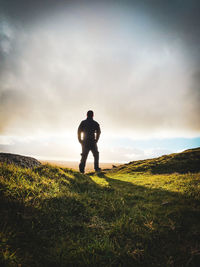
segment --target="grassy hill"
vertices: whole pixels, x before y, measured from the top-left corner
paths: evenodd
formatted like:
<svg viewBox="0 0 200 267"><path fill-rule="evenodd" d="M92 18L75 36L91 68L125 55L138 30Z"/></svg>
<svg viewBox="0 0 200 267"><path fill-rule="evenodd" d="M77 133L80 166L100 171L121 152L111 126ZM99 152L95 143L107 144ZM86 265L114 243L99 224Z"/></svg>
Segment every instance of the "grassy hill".
<svg viewBox="0 0 200 267"><path fill-rule="evenodd" d="M133 168L132 164L136 166L136 161L121 168L122 166L111 171L94 174L84 175L69 169L46 165L42 165L31 169L0 162L0 266L195 266L199 266L200 258L200 176L196 169L187 173L178 173L173 164L174 172L170 171L162 173L152 172L152 167L142 170ZM174 161L179 155L182 162L182 154L168 156ZM188 163L194 150L193 150L188 153ZM158 159L154 159L156 163Z"/></svg>
<svg viewBox="0 0 200 267"><path fill-rule="evenodd" d="M194 148L196 149L192 149L186 150L180 153L175 153L168 155L164 155L160 157L151 159L135 161L120 166L113 171L116 172L125 173L136 172L134 171L141 172L146 172L148 171L154 174L168 173L172 173L176 172L181 173L196 172L200 172L200 148Z"/></svg>

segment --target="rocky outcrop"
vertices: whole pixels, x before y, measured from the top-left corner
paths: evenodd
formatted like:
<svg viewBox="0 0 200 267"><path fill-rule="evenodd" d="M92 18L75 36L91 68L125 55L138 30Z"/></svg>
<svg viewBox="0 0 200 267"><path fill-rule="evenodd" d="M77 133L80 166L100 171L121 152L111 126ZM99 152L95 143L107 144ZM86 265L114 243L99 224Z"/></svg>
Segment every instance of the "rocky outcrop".
<svg viewBox="0 0 200 267"><path fill-rule="evenodd" d="M14 164L21 167L27 168L31 168L36 167L41 165L41 163L37 160L34 158L20 155L8 153L0 153L0 162L4 162L10 164Z"/></svg>

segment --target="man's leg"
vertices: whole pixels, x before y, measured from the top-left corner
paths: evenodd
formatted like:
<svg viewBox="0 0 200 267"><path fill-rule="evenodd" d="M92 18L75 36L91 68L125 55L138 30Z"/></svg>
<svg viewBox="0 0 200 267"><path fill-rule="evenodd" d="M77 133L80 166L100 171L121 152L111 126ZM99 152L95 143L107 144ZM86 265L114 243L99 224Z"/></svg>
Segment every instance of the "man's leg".
<svg viewBox="0 0 200 267"><path fill-rule="evenodd" d="M81 157L82 155L81 160L79 165L79 169L81 173L84 173L86 161L88 156L89 150L87 146L83 145L82 146L82 150Z"/></svg>
<svg viewBox="0 0 200 267"><path fill-rule="evenodd" d="M91 151L92 151L94 158L94 167L95 171L100 171L101 169L99 167L99 154L97 144L95 143L92 147Z"/></svg>

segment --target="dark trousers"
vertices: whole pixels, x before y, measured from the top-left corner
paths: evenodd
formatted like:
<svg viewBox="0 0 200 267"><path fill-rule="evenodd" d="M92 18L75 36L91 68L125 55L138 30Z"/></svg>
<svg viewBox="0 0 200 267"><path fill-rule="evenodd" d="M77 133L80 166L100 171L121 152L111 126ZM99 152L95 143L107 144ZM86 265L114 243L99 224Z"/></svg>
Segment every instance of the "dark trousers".
<svg viewBox="0 0 200 267"><path fill-rule="evenodd" d="M81 160L79 166L80 171L83 172L84 172L86 162L89 152L91 151L94 157L94 169L97 170L99 169L99 155L98 148L96 142L85 142L87 143L82 143L82 147Z"/></svg>

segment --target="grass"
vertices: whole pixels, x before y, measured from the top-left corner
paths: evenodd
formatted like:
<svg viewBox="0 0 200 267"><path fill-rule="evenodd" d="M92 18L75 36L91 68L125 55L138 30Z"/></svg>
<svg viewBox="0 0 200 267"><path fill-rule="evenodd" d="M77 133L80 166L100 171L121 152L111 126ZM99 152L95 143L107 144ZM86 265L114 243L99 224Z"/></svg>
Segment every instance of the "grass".
<svg viewBox="0 0 200 267"><path fill-rule="evenodd" d="M199 266L200 258L200 173L184 173L156 174L149 172L134 172L121 169L95 174L84 175L69 169L46 165L31 169L21 168L11 164L0 164L0 266L7 266L152 266Z"/></svg>

